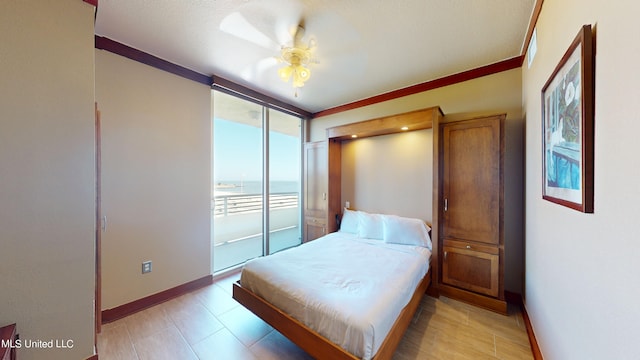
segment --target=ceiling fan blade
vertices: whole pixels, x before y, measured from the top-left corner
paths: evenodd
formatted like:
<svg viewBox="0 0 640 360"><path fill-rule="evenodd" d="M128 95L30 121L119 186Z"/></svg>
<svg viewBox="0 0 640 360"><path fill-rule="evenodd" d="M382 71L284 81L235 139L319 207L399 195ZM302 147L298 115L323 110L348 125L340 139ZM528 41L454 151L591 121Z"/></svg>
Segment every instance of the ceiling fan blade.
<svg viewBox="0 0 640 360"><path fill-rule="evenodd" d="M233 12L223 19L220 24L220 30L229 34L245 40L265 48L272 49L278 49L279 45L274 43L271 39L260 31L250 23L246 19L243 15L238 12Z"/></svg>
<svg viewBox="0 0 640 360"><path fill-rule="evenodd" d="M303 6L298 2L293 2L289 0L280 1L279 11L274 28L275 35L277 40L281 46L289 46L294 45L294 40L300 24L304 25L303 10Z"/></svg>
<svg viewBox="0 0 640 360"><path fill-rule="evenodd" d="M248 81L256 81L261 79L262 77L267 76L272 77L276 76L276 70L268 71L272 68L276 66L279 62L276 57L269 57L261 60L256 63L246 67L242 70L241 75L242 78Z"/></svg>

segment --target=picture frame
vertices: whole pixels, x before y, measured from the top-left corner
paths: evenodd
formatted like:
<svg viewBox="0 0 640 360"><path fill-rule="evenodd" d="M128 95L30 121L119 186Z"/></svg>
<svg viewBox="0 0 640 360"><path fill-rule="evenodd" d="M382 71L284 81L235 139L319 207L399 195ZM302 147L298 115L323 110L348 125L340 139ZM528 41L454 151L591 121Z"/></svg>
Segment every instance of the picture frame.
<svg viewBox="0 0 640 360"><path fill-rule="evenodd" d="M593 213L594 183L594 63L593 42L591 25L584 25L579 32L565 53L541 91L542 99L542 196L545 200L586 213Z"/></svg>

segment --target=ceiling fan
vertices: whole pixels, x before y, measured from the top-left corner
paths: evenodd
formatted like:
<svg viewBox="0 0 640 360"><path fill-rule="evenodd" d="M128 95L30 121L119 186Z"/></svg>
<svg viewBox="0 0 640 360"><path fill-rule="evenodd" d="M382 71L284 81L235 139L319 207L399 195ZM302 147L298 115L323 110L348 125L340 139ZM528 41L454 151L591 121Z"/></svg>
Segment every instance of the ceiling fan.
<svg viewBox="0 0 640 360"><path fill-rule="evenodd" d="M298 88L303 87L305 82L311 77L311 71L309 67L312 63L319 63L313 57L313 52L315 45L315 39L310 39L306 45L303 40L305 31L303 19L298 25L293 34L293 42L292 46L282 46L280 57L276 59L286 64L278 69L278 74L283 81L288 82L292 78L292 85L296 90L295 94L296 98Z"/></svg>
<svg viewBox="0 0 640 360"><path fill-rule="evenodd" d="M264 49L274 55L265 57L256 51L257 57L243 72L243 78L247 79L255 75L276 75L283 81L292 85L295 91L293 96L298 97L298 91L311 77L312 69L322 63L320 71L326 70L326 64L345 66L339 62L354 60L363 63L361 54L355 57L348 54L358 47L352 44L358 37L357 33L336 15L325 11L305 11L301 3L289 0L275 0L271 1L249 2L239 7L224 17L219 26L220 30Z"/></svg>

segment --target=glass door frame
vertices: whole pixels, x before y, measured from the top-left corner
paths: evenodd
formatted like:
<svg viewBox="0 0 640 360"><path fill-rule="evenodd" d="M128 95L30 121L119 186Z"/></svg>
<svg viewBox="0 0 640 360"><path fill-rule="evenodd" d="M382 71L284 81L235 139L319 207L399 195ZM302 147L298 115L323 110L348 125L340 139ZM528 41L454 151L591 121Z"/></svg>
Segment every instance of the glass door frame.
<svg viewBox="0 0 640 360"><path fill-rule="evenodd" d="M296 246L302 243L302 237L304 214L303 215L304 203L303 190L304 160L303 156L304 142L306 141L308 128L305 117L287 111L283 111L271 107L259 102L251 101L242 96L238 96L214 88L212 91L212 105L214 105L214 98L218 92L223 95L236 97L239 101L246 101L261 106L262 158L262 256L270 254L272 248L271 243L270 229L271 217L270 200L271 194L270 163L270 143L271 139L270 132L270 113L272 109L283 114L298 118L299 131L297 136L299 140L297 150L299 155L298 158L297 194L298 198L297 225L297 236L299 240L297 244L286 247ZM215 251L214 247L215 241L215 233L214 214L212 209L211 220L211 266L212 272L216 275L231 271L241 266L244 262L218 269L214 266L215 258ZM214 126L212 126L212 143L211 148L212 154L211 161L212 167L211 171L212 175L212 196L214 195L213 186L215 181L214 166L216 156L214 140ZM213 106L212 117L212 123L216 118L216 113L215 106Z"/></svg>

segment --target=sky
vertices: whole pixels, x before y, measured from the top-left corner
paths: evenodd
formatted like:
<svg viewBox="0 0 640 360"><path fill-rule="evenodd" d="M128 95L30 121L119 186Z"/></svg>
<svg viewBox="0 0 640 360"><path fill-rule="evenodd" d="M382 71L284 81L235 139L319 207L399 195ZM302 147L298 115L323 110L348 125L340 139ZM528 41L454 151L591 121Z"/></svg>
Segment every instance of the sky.
<svg viewBox="0 0 640 360"><path fill-rule="evenodd" d="M214 123L214 182L237 181L259 181L262 177L262 129L241 123L215 118ZM270 177L272 181L298 181L300 177L300 138L282 134L271 130L270 135Z"/></svg>

